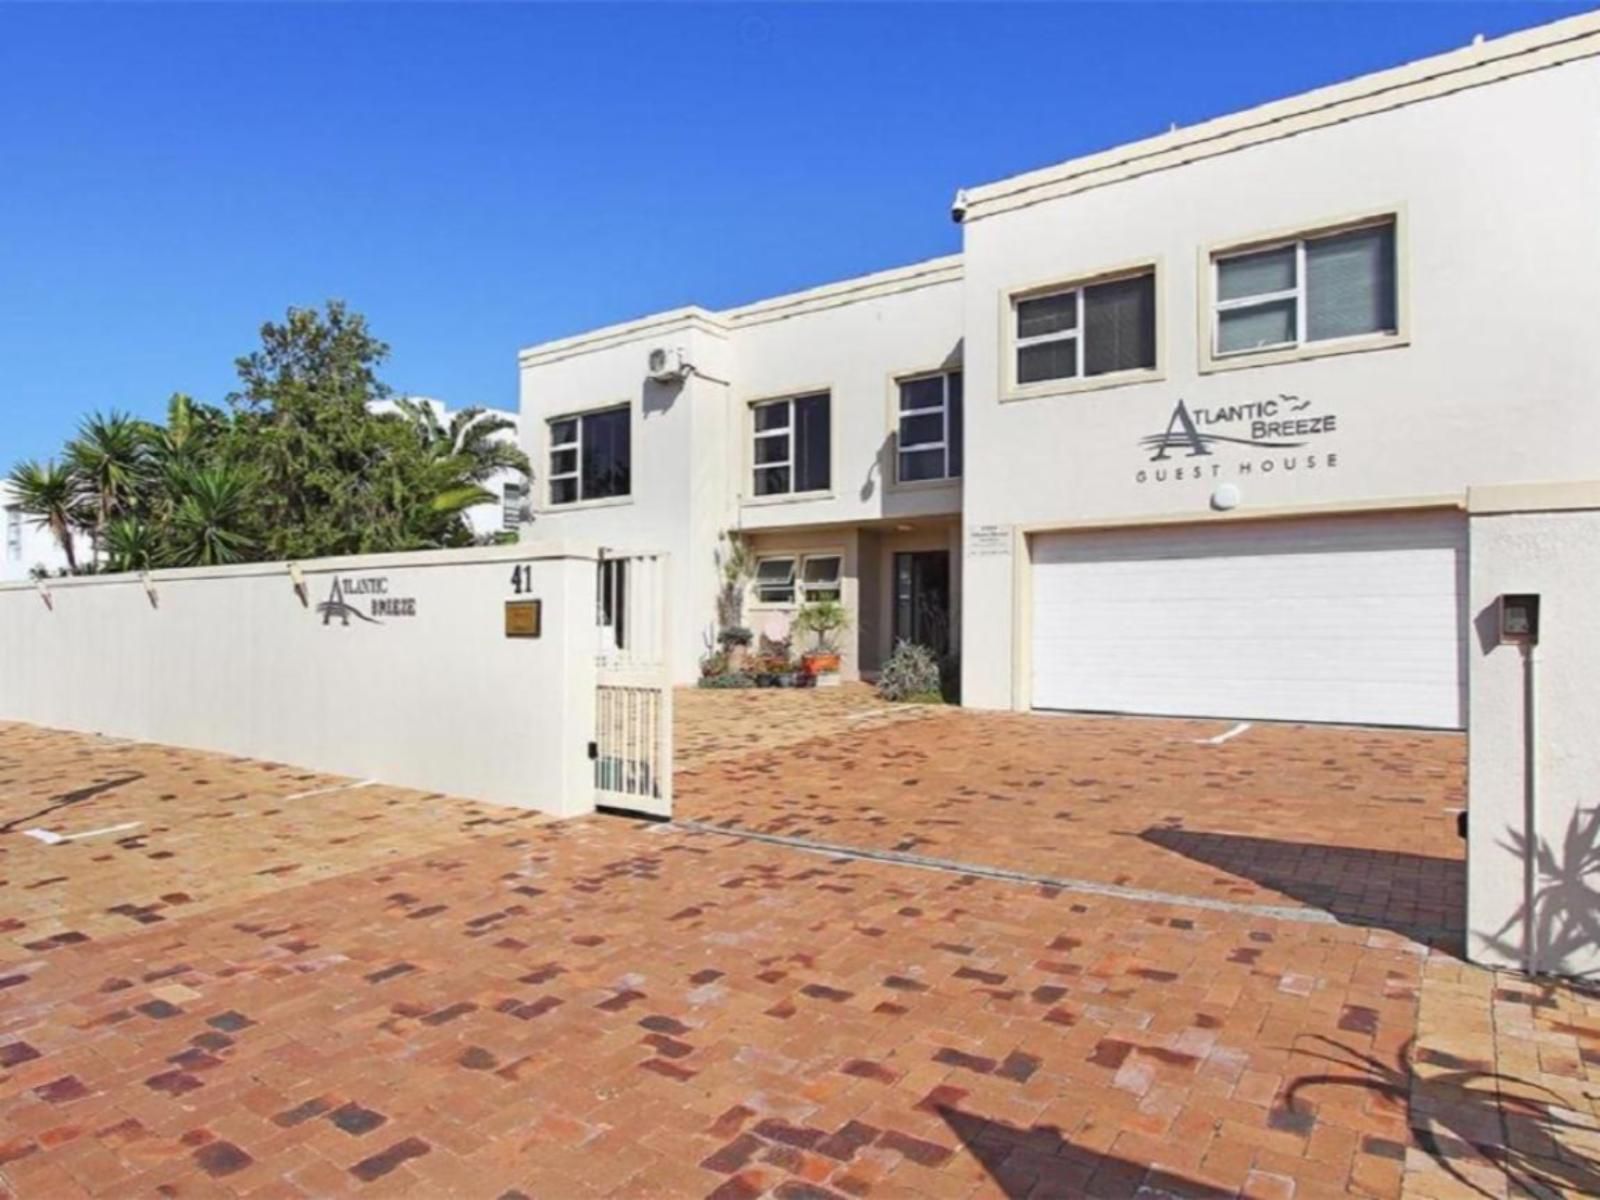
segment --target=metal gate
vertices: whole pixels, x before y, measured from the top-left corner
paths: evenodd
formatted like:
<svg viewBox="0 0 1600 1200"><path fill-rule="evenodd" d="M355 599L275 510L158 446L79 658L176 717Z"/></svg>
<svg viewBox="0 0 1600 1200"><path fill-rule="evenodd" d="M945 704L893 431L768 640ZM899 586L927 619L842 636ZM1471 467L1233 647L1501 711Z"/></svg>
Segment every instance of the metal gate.
<svg viewBox="0 0 1600 1200"><path fill-rule="evenodd" d="M661 554L610 555L602 551L596 578L597 685L594 746L596 806L660 817L672 816L672 695L669 656L668 556Z"/></svg>

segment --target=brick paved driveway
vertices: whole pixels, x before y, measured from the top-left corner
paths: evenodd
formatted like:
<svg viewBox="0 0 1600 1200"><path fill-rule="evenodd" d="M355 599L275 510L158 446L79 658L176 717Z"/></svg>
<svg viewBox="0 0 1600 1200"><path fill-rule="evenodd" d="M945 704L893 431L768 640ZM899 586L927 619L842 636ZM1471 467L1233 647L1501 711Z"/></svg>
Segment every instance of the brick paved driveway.
<svg viewBox="0 0 1600 1200"><path fill-rule="evenodd" d="M762 745L743 755L692 761L677 779L680 816L711 824L815 841L1241 903L1319 909L1353 925L1380 926L1452 945L1458 941L1464 904L1464 848L1454 818L1464 801L1465 739L1452 735L1258 724L1220 744L1205 744L1230 728L1230 723L914 710L925 720L881 720L865 735L856 720L837 720L787 744ZM728 704L721 715L730 742L757 714ZM701 699L691 724L710 723L714 715ZM787 711L766 712L763 727L786 724ZM705 740L690 728L691 744Z"/></svg>
<svg viewBox="0 0 1600 1200"><path fill-rule="evenodd" d="M598 818L560 823L390 788L358 787L269 765L0 725L0 1171L18 1196L782 1196L1381 1196L1507 1195L1507 1169L1575 1196L1595 1189L1600 1002L1568 990L1509 983L1383 929L1280 920L823 856L742 838ZM47 846L20 831L91 832L138 820L137 827ZM947 720L937 714L883 723L875 738Z"/></svg>

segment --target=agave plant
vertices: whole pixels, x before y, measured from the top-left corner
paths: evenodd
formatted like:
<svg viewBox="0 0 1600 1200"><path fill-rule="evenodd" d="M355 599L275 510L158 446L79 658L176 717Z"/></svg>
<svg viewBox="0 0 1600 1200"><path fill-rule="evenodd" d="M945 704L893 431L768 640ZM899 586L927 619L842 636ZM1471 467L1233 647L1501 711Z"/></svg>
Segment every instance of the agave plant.
<svg viewBox="0 0 1600 1200"><path fill-rule="evenodd" d="M102 532L102 548L106 556L108 570L121 572L146 570L158 564L159 544L156 528L141 518L130 516L118 516L109 521Z"/></svg>
<svg viewBox="0 0 1600 1200"><path fill-rule="evenodd" d="M74 538L74 531L83 526L86 515L82 490L74 473L52 459L42 463L32 460L23 462L13 469L8 480L17 507L31 518L37 527L48 529L63 551L70 571L75 573L78 568Z"/></svg>
<svg viewBox="0 0 1600 1200"><path fill-rule="evenodd" d="M250 533L255 479L243 469L225 466L180 469L172 474L180 493L168 526L166 542L162 556L165 566L213 566L245 561L256 547L256 540Z"/></svg>

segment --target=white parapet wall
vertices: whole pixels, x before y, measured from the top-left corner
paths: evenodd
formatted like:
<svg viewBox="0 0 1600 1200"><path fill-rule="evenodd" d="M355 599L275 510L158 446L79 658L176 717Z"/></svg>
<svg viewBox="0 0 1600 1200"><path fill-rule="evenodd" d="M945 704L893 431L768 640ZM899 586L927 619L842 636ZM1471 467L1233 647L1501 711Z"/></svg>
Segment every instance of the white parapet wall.
<svg viewBox="0 0 1600 1200"><path fill-rule="evenodd" d="M1600 972L1600 485L1476 488L1470 495L1470 632L1468 955L1485 964L1563 975L1593 976ZM1499 596L1529 593L1540 596L1539 637L1535 647L1500 641Z"/></svg>
<svg viewBox="0 0 1600 1200"><path fill-rule="evenodd" d="M569 816L593 810L595 781L589 756L595 697L595 550L526 542L519 545L216 568L76 578L0 586L0 718L291 763L323 771ZM540 636L508 636L506 602L539 600Z"/></svg>

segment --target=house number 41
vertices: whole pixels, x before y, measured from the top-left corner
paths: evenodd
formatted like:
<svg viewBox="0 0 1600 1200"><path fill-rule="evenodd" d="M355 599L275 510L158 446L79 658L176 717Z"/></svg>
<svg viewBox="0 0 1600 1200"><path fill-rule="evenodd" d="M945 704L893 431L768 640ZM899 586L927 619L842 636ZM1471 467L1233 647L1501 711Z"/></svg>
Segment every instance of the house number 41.
<svg viewBox="0 0 1600 1200"><path fill-rule="evenodd" d="M514 594L521 595L532 590L533 585L531 564L521 564L514 566L511 578L511 584Z"/></svg>

